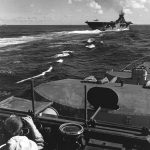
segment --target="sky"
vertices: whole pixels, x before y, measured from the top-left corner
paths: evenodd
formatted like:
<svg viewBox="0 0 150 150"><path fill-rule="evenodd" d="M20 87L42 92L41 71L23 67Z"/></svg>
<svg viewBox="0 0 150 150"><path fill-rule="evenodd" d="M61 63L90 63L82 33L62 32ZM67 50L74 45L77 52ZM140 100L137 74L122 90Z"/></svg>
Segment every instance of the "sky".
<svg viewBox="0 0 150 150"><path fill-rule="evenodd" d="M127 21L131 21L135 24L150 24L150 0L0 0L0 24L17 25L85 25L85 21L91 21L97 19L100 21L113 21L117 19L119 13L122 9L125 13L125 18Z"/></svg>

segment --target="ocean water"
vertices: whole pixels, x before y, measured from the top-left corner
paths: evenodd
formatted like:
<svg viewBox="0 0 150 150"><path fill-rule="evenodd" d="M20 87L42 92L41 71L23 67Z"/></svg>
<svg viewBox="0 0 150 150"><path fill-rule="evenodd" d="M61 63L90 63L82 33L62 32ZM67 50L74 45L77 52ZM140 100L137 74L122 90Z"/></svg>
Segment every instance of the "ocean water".
<svg viewBox="0 0 150 150"><path fill-rule="evenodd" d="M92 30L87 26L64 26L0 26L0 100L1 100L12 95L19 96L27 96L24 93L30 89L30 84L27 82L21 82L27 80L35 76L35 86L41 84L39 83L47 82L59 79L72 78L83 79L88 76L92 75L99 79L103 78L105 76L105 72L110 69L114 69L119 70L128 64L144 56L150 55L150 25L132 25L130 30L118 31L108 31L104 32L97 30ZM95 38L95 44L93 48L88 48L87 40L90 38Z"/></svg>

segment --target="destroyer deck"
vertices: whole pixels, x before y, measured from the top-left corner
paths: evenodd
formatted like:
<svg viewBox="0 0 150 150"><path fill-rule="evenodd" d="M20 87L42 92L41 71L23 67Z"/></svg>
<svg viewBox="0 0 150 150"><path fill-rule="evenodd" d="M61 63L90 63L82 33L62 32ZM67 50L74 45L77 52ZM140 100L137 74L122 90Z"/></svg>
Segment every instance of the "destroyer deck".
<svg viewBox="0 0 150 150"><path fill-rule="evenodd" d="M65 80L54 81L44 84L42 84L36 87L35 90L37 93L50 101L52 101L56 103L77 109L83 109L85 108L84 103L85 96L84 92L84 88L85 84L87 88L87 93L91 88L95 87L99 87L99 92L101 92L101 89L106 88L111 89L116 93L118 97L118 101L119 109L117 110L110 110L106 112L100 111L96 117L97 120L102 121L106 121L116 123L124 124L126 123L135 126L146 126L150 127L150 89L146 89L141 86L143 85L139 85L125 84L122 87L120 83L108 83L104 84L86 83L81 83L81 81L76 79L63 79ZM106 98L104 97L98 97L99 101L100 101ZM114 99L110 97L108 101L108 102ZM100 94L103 96L104 94L105 93ZM88 106L90 105L88 101Z"/></svg>

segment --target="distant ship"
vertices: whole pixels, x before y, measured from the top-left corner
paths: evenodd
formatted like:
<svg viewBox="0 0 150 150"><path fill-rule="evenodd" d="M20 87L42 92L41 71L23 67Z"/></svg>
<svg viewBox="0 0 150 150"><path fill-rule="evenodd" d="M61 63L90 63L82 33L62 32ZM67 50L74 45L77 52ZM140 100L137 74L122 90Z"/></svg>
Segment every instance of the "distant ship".
<svg viewBox="0 0 150 150"><path fill-rule="evenodd" d="M90 28L94 30L97 29L102 30L100 31L110 30L125 29L129 29L130 24L132 24L132 22L126 22L124 17L124 13L122 10L119 15L119 17L116 21L104 22L100 22L97 20L92 21L92 22L87 21L84 23L87 23Z"/></svg>

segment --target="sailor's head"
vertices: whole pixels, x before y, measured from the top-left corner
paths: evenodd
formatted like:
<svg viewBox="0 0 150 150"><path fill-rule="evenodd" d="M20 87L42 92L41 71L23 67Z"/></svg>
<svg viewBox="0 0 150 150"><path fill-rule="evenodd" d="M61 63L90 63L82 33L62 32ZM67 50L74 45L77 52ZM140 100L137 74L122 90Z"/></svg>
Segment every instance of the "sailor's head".
<svg viewBox="0 0 150 150"><path fill-rule="evenodd" d="M23 124L21 118L15 115L12 115L6 119L4 123L4 128L9 135L9 136L13 136L20 135L20 134L22 130Z"/></svg>

